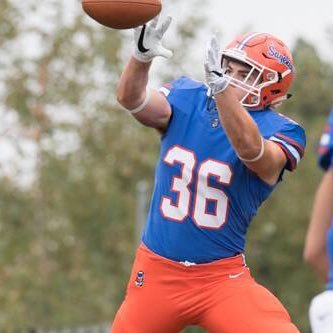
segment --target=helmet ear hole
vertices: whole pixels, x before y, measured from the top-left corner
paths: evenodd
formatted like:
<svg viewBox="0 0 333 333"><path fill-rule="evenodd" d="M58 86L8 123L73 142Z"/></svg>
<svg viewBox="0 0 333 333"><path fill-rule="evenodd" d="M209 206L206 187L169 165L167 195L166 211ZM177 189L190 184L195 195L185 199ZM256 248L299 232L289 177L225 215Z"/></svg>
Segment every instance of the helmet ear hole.
<svg viewBox="0 0 333 333"><path fill-rule="evenodd" d="M278 83L282 81L282 74L279 72L277 72L278 76Z"/></svg>

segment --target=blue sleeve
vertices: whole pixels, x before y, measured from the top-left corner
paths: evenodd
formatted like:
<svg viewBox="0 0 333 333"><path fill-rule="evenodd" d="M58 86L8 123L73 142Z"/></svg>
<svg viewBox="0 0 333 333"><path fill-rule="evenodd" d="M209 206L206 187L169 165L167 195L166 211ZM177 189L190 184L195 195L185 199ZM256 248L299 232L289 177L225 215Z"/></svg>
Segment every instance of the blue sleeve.
<svg viewBox="0 0 333 333"><path fill-rule="evenodd" d="M193 80L185 76L182 76L177 79L173 81L164 84L159 90L163 94L165 95L168 101L171 106L173 113L175 108L184 105L184 98L193 102L192 100L195 94L188 94L189 91L194 91L199 88L203 86L203 82Z"/></svg>
<svg viewBox="0 0 333 333"><path fill-rule="evenodd" d="M158 90L165 95L167 100L171 107L171 115L169 123L167 128L162 138L163 139L170 131L176 135L178 131L181 131L184 125L191 117L189 117L198 107L199 104L206 100L206 96L203 92L207 90L207 88L201 81L197 81L192 79L185 76L181 76L181 77L171 82L165 84Z"/></svg>
<svg viewBox="0 0 333 333"><path fill-rule="evenodd" d="M291 120L286 120L283 124L279 130L274 133L269 139L275 142L281 147L287 158L287 162L285 168L290 171L295 170L298 164L303 157L306 144L306 137L304 129L297 123Z"/></svg>
<svg viewBox="0 0 333 333"><path fill-rule="evenodd" d="M319 143L318 152L318 163L320 167L324 170L326 170L330 167L332 166L333 150L333 107L328 118L328 120L323 132Z"/></svg>

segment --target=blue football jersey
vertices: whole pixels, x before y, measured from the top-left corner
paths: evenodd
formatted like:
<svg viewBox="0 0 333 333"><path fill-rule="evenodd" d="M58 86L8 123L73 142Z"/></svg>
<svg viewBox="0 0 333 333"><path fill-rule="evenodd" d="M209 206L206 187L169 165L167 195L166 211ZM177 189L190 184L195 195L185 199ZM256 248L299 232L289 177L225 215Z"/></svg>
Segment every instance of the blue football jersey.
<svg viewBox="0 0 333 333"><path fill-rule="evenodd" d="M328 278L327 289L332 290L333 290L333 223L332 223L328 231L327 236L327 244L329 263L329 274Z"/></svg>
<svg viewBox="0 0 333 333"><path fill-rule="evenodd" d="M318 152L318 163L321 168L325 171L333 167L333 107L328 118L328 121L321 137ZM333 291L333 220L331 226L329 229L327 235L327 246L329 262L329 274L327 288Z"/></svg>
<svg viewBox="0 0 333 333"><path fill-rule="evenodd" d="M244 252L246 234L250 223L262 202L268 197L275 187L267 184L245 166L237 156L223 128L220 124L214 99L208 96L207 87L201 82L192 80L186 77L182 77L160 89L167 97L172 109L172 115L166 132L161 139L160 157L156 167L154 188L146 226L143 235L143 243L155 253L172 260L184 262L205 263L239 254ZM286 170L294 170L302 157L305 145L305 134L302 127L290 119L269 109L260 111L250 112L263 137L279 144L287 156Z"/></svg>
<svg viewBox="0 0 333 333"><path fill-rule="evenodd" d="M333 107L328 118L328 121L325 127L322 135L320 141L318 151L318 163L320 167L324 170L327 170L331 165L331 161L333 154Z"/></svg>

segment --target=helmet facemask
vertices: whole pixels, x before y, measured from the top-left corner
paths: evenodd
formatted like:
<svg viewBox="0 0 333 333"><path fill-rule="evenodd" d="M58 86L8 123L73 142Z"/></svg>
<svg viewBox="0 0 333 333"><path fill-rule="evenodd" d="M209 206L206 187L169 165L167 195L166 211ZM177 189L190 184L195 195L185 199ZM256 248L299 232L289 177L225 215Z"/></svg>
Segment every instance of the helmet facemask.
<svg viewBox="0 0 333 333"><path fill-rule="evenodd" d="M246 92L245 96L239 101L244 107L253 108L257 107L262 103L261 99L262 89L280 81L280 77L279 73L260 64L247 56L245 52L241 50L230 48L232 49L227 49L221 52L221 63L223 75L227 78L232 86L237 87ZM231 61L247 66L249 68L249 72L243 80L238 79L225 73L227 65Z"/></svg>

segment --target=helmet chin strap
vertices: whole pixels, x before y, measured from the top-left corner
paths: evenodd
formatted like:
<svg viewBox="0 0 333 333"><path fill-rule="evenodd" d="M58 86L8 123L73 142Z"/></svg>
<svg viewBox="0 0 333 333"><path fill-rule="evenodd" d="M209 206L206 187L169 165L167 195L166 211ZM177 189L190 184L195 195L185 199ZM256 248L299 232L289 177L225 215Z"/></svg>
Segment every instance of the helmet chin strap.
<svg viewBox="0 0 333 333"><path fill-rule="evenodd" d="M283 78L292 72L289 68L288 70L287 70L281 74L281 78Z"/></svg>
<svg viewBox="0 0 333 333"><path fill-rule="evenodd" d="M273 100L270 106L271 108L275 109L281 106L282 103L286 100L292 97L292 94L287 94L282 96L281 96Z"/></svg>

